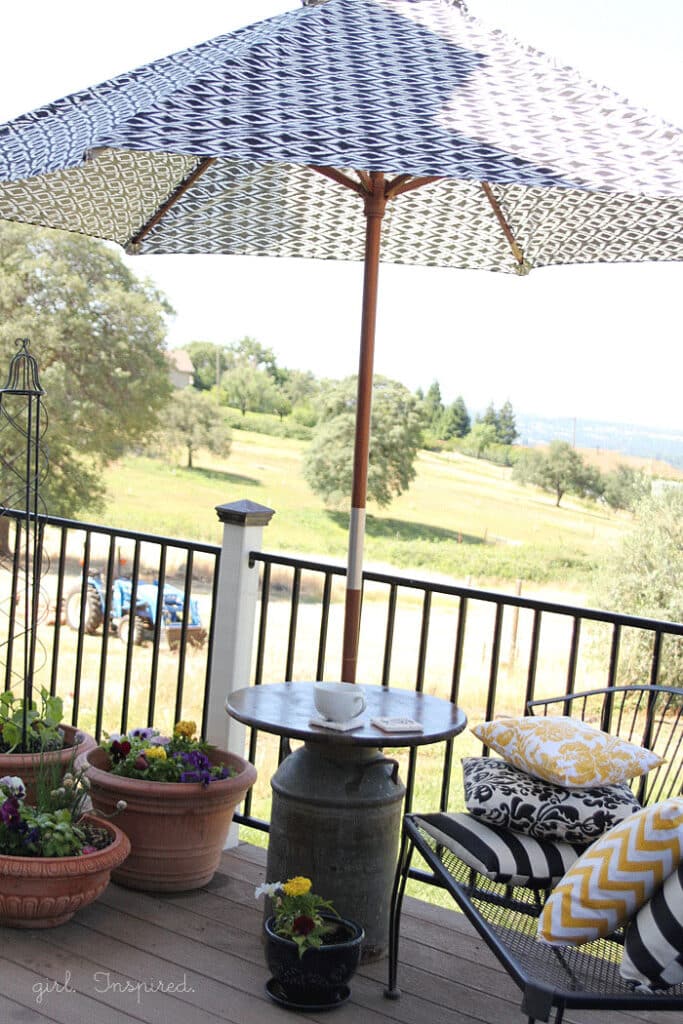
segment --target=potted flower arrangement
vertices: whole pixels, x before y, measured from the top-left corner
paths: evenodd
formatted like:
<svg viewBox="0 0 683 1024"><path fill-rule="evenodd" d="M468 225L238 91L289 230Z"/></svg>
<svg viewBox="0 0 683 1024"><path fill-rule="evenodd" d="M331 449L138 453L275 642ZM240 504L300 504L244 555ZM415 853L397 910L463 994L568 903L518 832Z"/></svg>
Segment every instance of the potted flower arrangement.
<svg viewBox="0 0 683 1024"><path fill-rule="evenodd" d="M218 865L235 809L257 778L253 764L238 755L219 750L198 739L196 723L181 720L168 737L151 727L133 729L126 735L109 735L106 741L85 755L93 805L96 810L111 813L118 801L124 800L127 805L118 822L131 841L131 854L124 864L112 874L113 880L126 887L150 891L174 892L195 889L210 881Z"/></svg>
<svg viewBox="0 0 683 1024"><path fill-rule="evenodd" d="M59 765L43 761L36 776L36 803L28 803L25 784L19 776L0 777L0 925L18 928L49 928L69 920L78 909L96 899L109 882L111 870L119 865L129 853L130 844L124 833L109 821L85 813L89 787L83 768L74 769L73 761L63 776Z"/></svg>
<svg viewBox="0 0 683 1024"><path fill-rule="evenodd" d="M326 1009L344 1003L349 996L348 982L358 967L364 933L360 925L337 914L330 902L313 893L311 880L300 875L283 882L264 883L255 890L255 897L266 896L272 901L272 915L265 920L266 958L272 976L266 986L267 992L275 1002L292 1009Z"/></svg>
<svg viewBox="0 0 683 1024"><path fill-rule="evenodd" d="M94 738L62 723L63 702L60 697L51 695L44 686L40 691L40 706L30 698L27 706L23 698L15 696L11 690L0 693L0 775L20 776L26 791L26 800L29 804L36 800L36 776L42 763L59 765L62 773L85 752L96 745Z"/></svg>

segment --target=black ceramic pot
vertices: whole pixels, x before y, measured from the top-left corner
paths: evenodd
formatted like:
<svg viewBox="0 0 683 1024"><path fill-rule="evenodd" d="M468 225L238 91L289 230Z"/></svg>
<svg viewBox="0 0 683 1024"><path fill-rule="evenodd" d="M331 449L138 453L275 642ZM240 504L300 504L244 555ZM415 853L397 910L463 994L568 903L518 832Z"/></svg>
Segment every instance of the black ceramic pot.
<svg viewBox="0 0 683 1024"><path fill-rule="evenodd" d="M313 1003L322 1005L335 1003L358 967L364 933L362 927L353 921L323 913L323 918L335 927L320 948L308 948L300 958L297 945L291 940L278 935L274 929L274 917L268 918L264 924L266 940L266 959L274 981L279 985L286 998L298 1005Z"/></svg>

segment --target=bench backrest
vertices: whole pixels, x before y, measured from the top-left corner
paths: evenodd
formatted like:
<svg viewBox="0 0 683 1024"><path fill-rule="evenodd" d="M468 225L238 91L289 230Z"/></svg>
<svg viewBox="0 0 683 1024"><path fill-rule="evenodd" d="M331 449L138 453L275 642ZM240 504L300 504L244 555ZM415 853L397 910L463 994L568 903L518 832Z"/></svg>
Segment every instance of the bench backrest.
<svg viewBox="0 0 683 1024"><path fill-rule="evenodd" d="M652 803L683 793L683 689L671 687L646 685L631 685L594 690L531 702L527 705L529 713L537 715L566 715L583 720L608 733L655 751L664 758L664 763L644 776L633 780L632 786L641 804Z"/></svg>

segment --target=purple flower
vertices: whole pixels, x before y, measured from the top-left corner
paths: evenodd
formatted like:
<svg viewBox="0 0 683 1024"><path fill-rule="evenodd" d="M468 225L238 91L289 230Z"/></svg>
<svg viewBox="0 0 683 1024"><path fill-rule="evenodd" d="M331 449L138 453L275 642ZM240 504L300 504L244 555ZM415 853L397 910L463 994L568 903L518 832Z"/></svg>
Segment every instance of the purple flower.
<svg viewBox="0 0 683 1024"><path fill-rule="evenodd" d="M169 737L158 735L149 738L149 746L161 746L166 747L172 741Z"/></svg>
<svg viewBox="0 0 683 1024"><path fill-rule="evenodd" d="M5 825L11 829L17 830L22 820L21 818L19 800L13 796L9 796L0 807L0 818Z"/></svg>
<svg viewBox="0 0 683 1024"><path fill-rule="evenodd" d="M176 757L188 768L200 771L210 770L211 764L207 755L201 751L197 750L180 752Z"/></svg>
<svg viewBox="0 0 683 1024"><path fill-rule="evenodd" d="M151 727L139 727L129 731L129 736L132 738L139 738L144 740L148 740L157 735L158 735L158 731Z"/></svg>

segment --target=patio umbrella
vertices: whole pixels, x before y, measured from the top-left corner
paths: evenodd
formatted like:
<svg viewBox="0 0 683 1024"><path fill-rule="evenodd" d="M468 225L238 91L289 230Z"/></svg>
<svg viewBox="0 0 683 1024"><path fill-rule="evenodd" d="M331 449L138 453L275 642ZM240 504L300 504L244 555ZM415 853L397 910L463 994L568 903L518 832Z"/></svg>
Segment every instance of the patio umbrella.
<svg viewBox="0 0 683 1024"><path fill-rule="evenodd" d="M156 61L0 126L0 218L66 229L115 241L132 253L217 253L362 260L365 264L342 672L343 679L354 680L359 627L378 267L381 261L519 273L552 264L682 259L681 131L470 17L463 3L443 0L330 0L311 4Z"/></svg>

